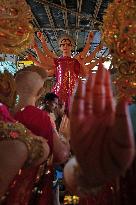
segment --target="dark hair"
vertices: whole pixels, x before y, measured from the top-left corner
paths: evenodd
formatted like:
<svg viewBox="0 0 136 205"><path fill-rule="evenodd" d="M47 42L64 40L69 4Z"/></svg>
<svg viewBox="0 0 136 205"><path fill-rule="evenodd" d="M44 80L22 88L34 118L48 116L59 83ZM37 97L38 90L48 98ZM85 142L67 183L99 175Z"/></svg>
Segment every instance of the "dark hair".
<svg viewBox="0 0 136 205"><path fill-rule="evenodd" d="M46 95L44 97L44 102L49 101L53 101L57 98L58 100L58 97L55 93L51 92L50 93L46 93Z"/></svg>

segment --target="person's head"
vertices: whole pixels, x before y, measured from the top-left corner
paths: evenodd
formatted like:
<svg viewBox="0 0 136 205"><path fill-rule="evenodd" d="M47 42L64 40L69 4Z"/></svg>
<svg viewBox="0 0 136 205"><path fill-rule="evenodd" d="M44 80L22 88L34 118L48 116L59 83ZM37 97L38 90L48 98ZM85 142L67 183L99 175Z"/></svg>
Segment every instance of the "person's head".
<svg viewBox="0 0 136 205"><path fill-rule="evenodd" d="M47 76L45 71L43 69L36 66L32 66L28 68L26 68L21 70L16 73L15 80L16 84L17 92L19 95L19 97L24 96L31 97L35 97L36 101L43 93L44 89L44 83Z"/></svg>
<svg viewBox="0 0 136 205"><path fill-rule="evenodd" d="M46 95L44 97L44 109L49 112L54 112L54 111L58 106L58 96L54 93L50 92L52 93L46 93Z"/></svg>
<svg viewBox="0 0 136 205"><path fill-rule="evenodd" d="M71 36L67 35L62 35L64 36L60 37L59 42L58 40L59 47L62 52L63 56L71 56L71 52L75 46L75 42L73 38Z"/></svg>

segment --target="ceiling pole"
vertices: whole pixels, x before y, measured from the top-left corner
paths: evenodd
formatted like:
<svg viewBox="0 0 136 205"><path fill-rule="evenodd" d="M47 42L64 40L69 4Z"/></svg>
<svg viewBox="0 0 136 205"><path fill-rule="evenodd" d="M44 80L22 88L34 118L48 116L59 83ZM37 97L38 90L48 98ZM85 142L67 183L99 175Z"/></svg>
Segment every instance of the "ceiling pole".
<svg viewBox="0 0 136 205"><path fill-rule="evenodd" d="M77 13L81 13L82 5L82 0L77 0ZM79 28L80 22L80 15L77 15L76 13L76 28ZM76 43L75 52L77 49L77 47L79 35L79 31L77 30L75 33L76 39Z"/></svg>
<svg viewBox="0 0 136 205"><path fill-rule="evenodd" d="M67 34L69 34L68 25L68 19L67 10L62 10L64 22L65 30ZM60 0L62 7L63 5L66 9L66 1L64 0Z"/></svg>
<svg viewBox="0 0 136 205"><path fill-rule="evenodd" d="M78 17L79 15L81 19L94 20L91 14L85 14L79 13L70 9L68 9L63 6L53 3L51 3L45 0L33 0L36 2L42 3L43 5L47 5L53 8L57 8L57 9L66 11L72 15L76 15L77 13ZM100 23L102 22L100 22L96 20L96 22Z"/></svg>
<svg viewBox="0 0 136 205"><path fill-rule="evenodd" d="M50 24L54 34L56 40L58 40L58 36L56 30L55 31L55 26L52 15L50 9L48 5L44 5L45 10L47 14L49 21Z"/></svg>
<svg viewBox="0 0 136 205"><path fill-rule="evenodd" d="M31 22L35 25L33 26L37 26L35 27L39 29L40 32L41 30L41 28L33 12L32 11L33 17L33 21Z"/></svg>
<svg viewBox="0 0 136 205"><path fill-rule="evenodd" d="M81 31L85 32L83 31L88 31L89 33L90 29L91 28L87 28L73 27L64 28L60 27L62 28L58 27L55 27L55 30L58 31L62 31L66 32L67 30L67 29L72 32L77 31L81 32ZM50 27L41 27L41 30L50 31L53 29ZM94 28L94 30L95 30L95 29ZM96 31L97 31L97 30L96 29Z"/></svg>
<svg viewBox="0 0 136 205"><path fill-rule="evenodd" d="M96 18L97 18L100 8L102 4L103 0L97 0L96 3L94 10L94 12L92 16L93 16L93 18L92 20L91 18L89 23L92 30L94 29L94 23L97 22Z"/></svg>

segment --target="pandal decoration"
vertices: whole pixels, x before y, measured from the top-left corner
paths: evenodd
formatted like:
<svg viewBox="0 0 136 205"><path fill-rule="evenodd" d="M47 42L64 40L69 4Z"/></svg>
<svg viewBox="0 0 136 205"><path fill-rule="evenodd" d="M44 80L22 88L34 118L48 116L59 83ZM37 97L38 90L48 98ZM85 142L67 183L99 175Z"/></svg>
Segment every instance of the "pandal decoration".
<svg viewBox="0 0 136 205"><path fill-rule="evenodd" d="M16 89L14 76L12 74L5 70L4 73L1 73L0 71L0 102L4 104L10 108L14 108L16 101Z"/></svg>
<svg viewBox="0 0 136 205"><path fill-rule="evenodd" d="M34 139L30 131L24 127L24 125L18 122L13 122L15 123L9 122L5 122L0 120L0 141L5 140L18 140L23 142L27 146L28 152L28 157L24 165L24 167L31 167L33 163L38 160L42 157L43 157L43 151L42 142L38 137Z"/></svg>
<svg viewBox="0 0 136 205"><path fill-rule="evenodd" d="M136 95L136 1L134 0L114 0L114 2L110 4L109 5L106 11L106 13L104 17L104 21L102 30L102 40L106 43L107 47L109 47L112 57L113 57L112 62L114 68L116 72L115 78L113 82L117 87L118 90L120 94L120 96L129 96Z"/></svg>
<svg viewBox="0 0 136 205"><path fill-rule="evenodd" d="M34 36L34 31L33 27L30 22L32 20L32 16L31 11L25 0L0 0L0 53L13 54L18 54L24 51L33 42Z"/></svg>

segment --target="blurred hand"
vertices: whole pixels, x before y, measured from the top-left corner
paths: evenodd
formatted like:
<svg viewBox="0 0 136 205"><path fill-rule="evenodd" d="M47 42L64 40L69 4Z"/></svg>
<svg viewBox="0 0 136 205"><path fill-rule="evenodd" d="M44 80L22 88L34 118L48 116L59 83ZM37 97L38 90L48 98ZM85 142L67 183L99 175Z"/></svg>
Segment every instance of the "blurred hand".
<svg viewBox="0 0 136 205"><path fill-rule="evenodd" d="M64 115L61 122L59 132L61 134L69 141L70 139L70 122L68 117L66 116L68 115Z"/></svg>
<svg viewBox="0 0 136 205"><path fill-rule="evenodd" d="M74 97L70 120L71 145L74 153L81 168L81 169L90 182L91 186L98 186L122 174L130 165L134 157L135 151L135 147L132 127L128 111L128 107L126 101L122 99L115 107L115 102L113 97L111 85L110 78L108 71L102 67L101 63L96 74L91 74L88 79L86 83L82 81L79 82L76 93Z"/></svg>

